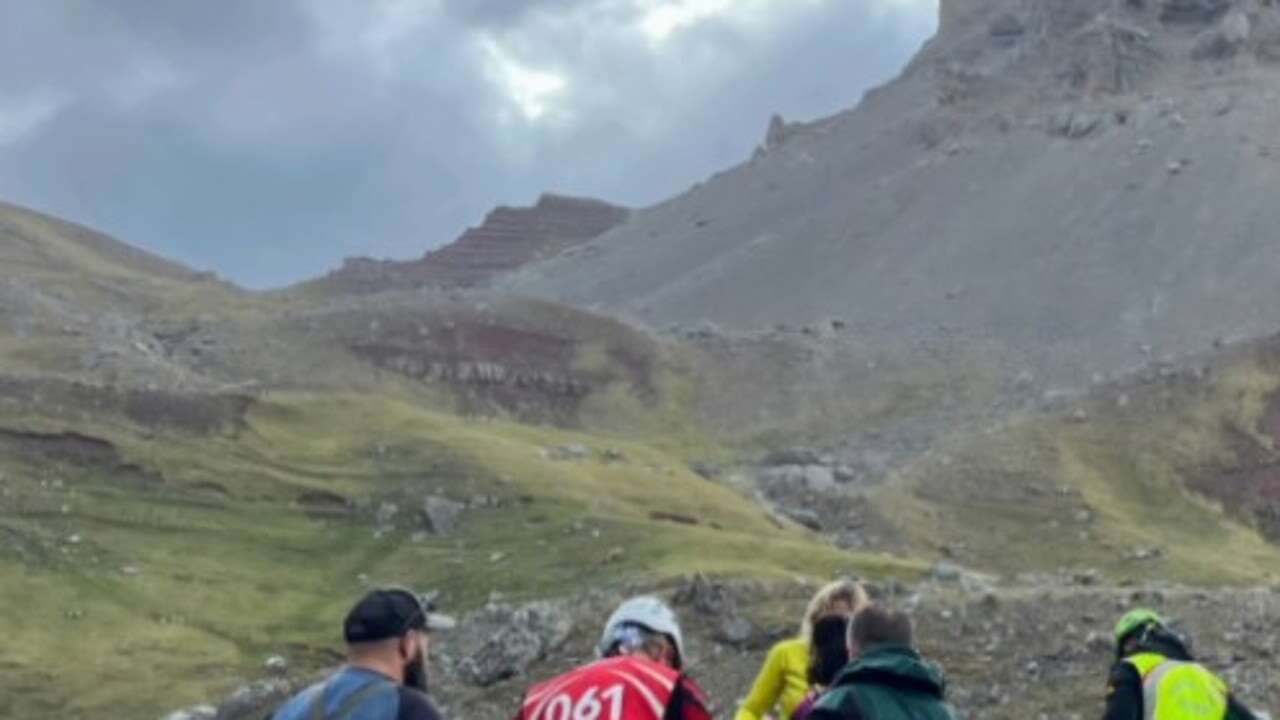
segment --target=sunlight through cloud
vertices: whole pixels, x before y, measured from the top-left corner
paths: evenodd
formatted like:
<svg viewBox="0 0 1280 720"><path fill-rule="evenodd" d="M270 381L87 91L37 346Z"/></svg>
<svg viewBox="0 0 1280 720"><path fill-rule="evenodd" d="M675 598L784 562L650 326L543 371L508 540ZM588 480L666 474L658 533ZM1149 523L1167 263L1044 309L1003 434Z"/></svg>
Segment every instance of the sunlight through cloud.
<svg viewBox="0 0 1280 720"><path fill-rule="evenodd" d="M487 58L490 75L525 122L534 123L545 120L555 114L555 103L567 90L569 83L563 75L554 72L532 68L521 63L490 36L481 39L481 47Z"/></svg>

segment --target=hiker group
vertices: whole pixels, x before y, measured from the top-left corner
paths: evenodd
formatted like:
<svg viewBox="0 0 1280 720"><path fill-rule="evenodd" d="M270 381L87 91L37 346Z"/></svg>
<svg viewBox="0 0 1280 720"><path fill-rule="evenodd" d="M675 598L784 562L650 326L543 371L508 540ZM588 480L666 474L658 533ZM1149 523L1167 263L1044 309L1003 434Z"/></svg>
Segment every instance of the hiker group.
<svg viewBox="0 0 1280 720"><path fill-rule="evenodd" d="M810 601L797 636L774 645L734 720L951 720L955 715L945 699L946 685L941 669L921 656L915 643L912 620L906 613L871 602L861 584L840 580L821 589ZM707 695L686 671L686 642L675 612L660 599L644 596L626 601L607 619L597 647L597 660L529 688L511 716L516 720L711 720ZM432 603L404 589L374 590L358 602L343 622L349 663L329 679L298 694L272 716L273 720L436 720L441 716L427 696L426 664L432 633L452 627L452 620L436 613ZM1193 659L1186 644L1156 612L1140 608L1123 616L1115 627L1116 660L1109 673L1103 720L1246 720L1255 717L1214 673Z"/></svg>

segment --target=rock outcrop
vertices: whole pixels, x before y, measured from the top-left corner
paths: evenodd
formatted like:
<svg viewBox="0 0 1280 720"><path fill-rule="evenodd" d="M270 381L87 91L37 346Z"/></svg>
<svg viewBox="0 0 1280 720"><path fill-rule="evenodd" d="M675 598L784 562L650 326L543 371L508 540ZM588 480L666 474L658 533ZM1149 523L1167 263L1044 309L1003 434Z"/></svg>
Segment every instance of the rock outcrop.
<svg viewBox="0 0 1280 720"><path fill-rule="evenodd" d="M453 243L428 253L421 259L407 262L383 261L361 258L348 259L343 267L318 282L320 286L343 293L368 293L425 287L442 288L471 288L485 285L497 277L535 261L550 257L598 237L625 221L629 212L624 208L596 200L547 194L541 197L534 207L499 207L488 215L480 226L468 229Z"/></svg>

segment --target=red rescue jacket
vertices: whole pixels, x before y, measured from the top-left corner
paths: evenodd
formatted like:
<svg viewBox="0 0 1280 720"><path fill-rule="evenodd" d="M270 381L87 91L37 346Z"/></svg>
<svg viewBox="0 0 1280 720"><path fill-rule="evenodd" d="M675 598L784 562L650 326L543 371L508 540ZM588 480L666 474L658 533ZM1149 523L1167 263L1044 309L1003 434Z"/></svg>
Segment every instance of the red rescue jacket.
<svg viewBox="0 0 1280 720"><path fill-rule="evenodd" d="M627 656L610 658L582 667L531 688L526 694L518 720L711 720L703 692L690 678L664 665L644 658Z"/></svg>

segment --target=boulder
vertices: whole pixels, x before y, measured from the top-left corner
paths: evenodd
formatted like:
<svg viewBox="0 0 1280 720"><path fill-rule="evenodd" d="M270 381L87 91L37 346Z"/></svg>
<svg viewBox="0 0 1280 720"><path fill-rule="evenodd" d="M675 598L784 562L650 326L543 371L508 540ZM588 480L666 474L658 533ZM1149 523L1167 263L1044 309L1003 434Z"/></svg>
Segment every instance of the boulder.
<svg viewBox="0 0 1280 720"><path fill-rule="evenodd" d="M448 535L454 530L460 516L466 508L464 504L439 496L432 495L426 498L423 505L423 519L426 530L437 535Z"/></svg>
<svg viewBox="0 0 1280 720"><path fill-rule="evenodd" d="M1227 14L1218 26L1206 31L1198 36L1192 52L1193 59L1210 60L1225 59L1236 55L1249 40L1252 32L1252 24L1247 14L1237 9Z"/></svg>
<svg viewBox="0 0 1280 720"><path fill-rule="evenodd" d="M807 528L816 532L822 532L823 526L820 517L816 511L806 508L784 508L781 511L784 516L793 521Z"/></svg>
<svg viewBox="0 0 1280 720"><path fill-rule="evenodd" d="M1103 118L1096 114L1072 110L1065 110L1059 112L1050 118L1048 126L1051 134L1071 139L1082 139L1092 134L1101 127Z"/></svg>
<svg viewBox="0 0 1280 720"><path fill-rule="evenodd" d="M749 621L740 617L727 617L720 623L716 633L716 640L725 644L742 647L748 645L756 635L756 627Z"/></svg>
<svg viewBox="0 0 1280 720"><path fill-rule="evenodd" d="M1022 19L1013 13L1009 12L996 17L989 26L989 33L997 45L1008 47L1016 44L1026 33L1026 27Z"/></svg>
<svg viewBox="0 0 1280 720"><path fill-rule="evenodd" d="M804 484L808 489L819 492L825 492L833 490L836 484L836 479L834 474L830 468L820 465L811 465L804 468L803 472Z"/></svg>
<svg viewBox="0 0 1280 720"><path fill-rule="evenodd" d="M690 469L696 474L705 479L711 480L719 477L723 471L720 466L706 462L696 461L689 464Z"/></svg>
<svg viewBox="0 0 1280 720"><path fill-rule="evenodd" d="M761 461L761 465L768 467L816 465L822 463L822 455L817 450L807 447L799 446L775 450L767 453Z"/></svg>
<svg viewBox="0 0 1280 720"><path fill-rule="evenodd" d="M781 115L775 113L771 118L766 133L766 137L762 147L765 153L771 152L778 149L796 133L796 127L787 123Z"/></svg>
<svg viewBox="0 0 1280 720"><path fill-rule="evenodd" d="M379 506L376 512L375 520L378 527L383 528L393 525L399 512L399 506L394 503L388 502L382 502Z"/></svg>
<svg viewBox="0 0 1280 720"><path fill-rule="evenodd" d="M822 465L784 465L767 468L762 474L761 479L765 485L781 490L806 489L818 492L828 492L834 489L836 484L836 478L831 469Z"/></svg>
<svg viewBox="0 0 1280 720"><path fill-rule="evenodd" d="M1159 17L1162 22L1174 24L1208 24L1214 22L1230 8L1230 0L1161 0Z"/></svg>
<svg viewBox="0 0 1280 720"><path fill-rule="evenodd" d="M573 630L573 619L565 609L551 603L539 602L515 608L504 605L492 604L466 617L451 643L461 651L462 658L457 665L457 674L467 683L481 687L488 687L504 680L524 674L530 667L564 645Z"/></svg>
<svg viewBox="0 0 1280 720"><path fill-rule="evenodd" d="M291 696L295 689L289 682L281 679L271 679L257 682L240 687L223 703L218 708L215 716L216 720L235 720L257 714L283 703Z"/></svg>
<svg viewBox="0 0 1280 720"><path fill-rule="evenodd" d="M579 461L587 459L592 455L590 449L583 445L579 444L571 444L555 448L550 454L550 459L561 461Z"/></svg>
<svg viewBox="0 0 1280 720"><path fill-rule="evenodd" d="M700 614L716 616L733 615L736 610L736 602L728 586L712 580L702 573L698 573L674 592L673 601L674 605L691 607Z"/></svg>
<svg viewBox="0 0 1280 720"><path fill-rule="evenodd" d="M272 655L265 660L264 667L270 675L279 677L287 675L289 668L289 663L285 657L278 655Z"/></svg>
<svg viewBox="0 0 1280 720"><path fill-rule="evenodd" d="M930 574L931 579L944 583L955 583L960 581L964 574L964 569L954 563L946 561L939 561L933 567Z"/></svg>

